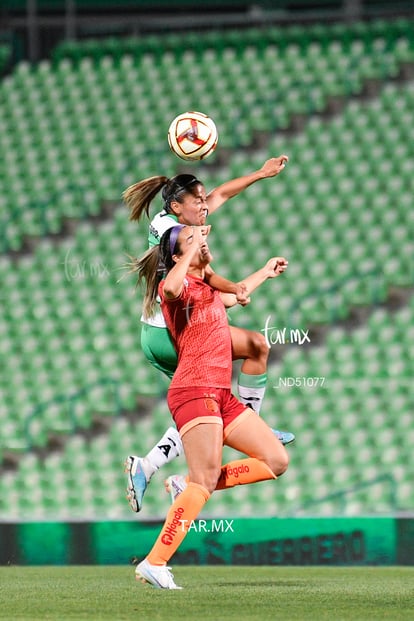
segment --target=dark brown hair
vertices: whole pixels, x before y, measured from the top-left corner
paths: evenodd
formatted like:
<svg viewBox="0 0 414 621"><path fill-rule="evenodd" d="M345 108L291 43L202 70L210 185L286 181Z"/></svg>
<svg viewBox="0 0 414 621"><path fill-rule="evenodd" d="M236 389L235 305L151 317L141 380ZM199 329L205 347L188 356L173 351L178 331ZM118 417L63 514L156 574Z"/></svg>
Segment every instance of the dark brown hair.
<svg viewBox="0 0 414 621"><path fill-rule="evenodd" d="M130 220L139 221L144 212L149 218L149 211L151 203L162 188L162 197L164 204L164 208L167 213L171 213L171 201L182 202L185 194L194 192L195 186L202 183L193 175L187 174L180 174L170 179L164 176L154 176L138 182L130 186L123 192L122 196L125 203L130 208Z"/></svg>
<svg viewBox="0 0 414 621"><path fill-rule="evenodd" d="M151 248L139 259L134 257L128 265L130 272L138 274L137 286L145 287L143 306L143 314L144 318L148 318L154 315L156 307L156 303L158 292L158 285L165 276L174 266L173 254L181 254L181 249L177 237L177 229L181 230L185 225L177 225L165 231L160 240L160 244ZM171 240L173 243L173 248L171 248Z"/></svg>

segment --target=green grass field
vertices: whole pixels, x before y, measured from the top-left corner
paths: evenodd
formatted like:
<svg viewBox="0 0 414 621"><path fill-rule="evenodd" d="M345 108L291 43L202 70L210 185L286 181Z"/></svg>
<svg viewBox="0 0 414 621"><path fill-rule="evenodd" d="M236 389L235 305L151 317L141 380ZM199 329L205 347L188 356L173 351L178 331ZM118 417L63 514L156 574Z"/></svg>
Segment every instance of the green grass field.
<svg viewBox="0 0 414 621"><path fill-rule="evenodd" d="M90 567L12 567L0 567L0 619L34 621L100 620L117 621L125 620L144 621L260 621L272 620L297 621L301 620L362 621L388 619L414 621L414 567L361 568L277 567L176 567L174 571L176 583L184 587L183 591L161 591L135 581L133 567Z"/></svg>

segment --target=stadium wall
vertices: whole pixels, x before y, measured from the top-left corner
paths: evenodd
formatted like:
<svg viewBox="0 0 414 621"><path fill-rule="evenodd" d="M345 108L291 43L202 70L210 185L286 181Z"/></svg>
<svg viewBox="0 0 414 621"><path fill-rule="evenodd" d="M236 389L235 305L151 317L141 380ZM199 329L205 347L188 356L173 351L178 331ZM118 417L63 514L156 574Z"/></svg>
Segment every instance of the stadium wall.
<svg viewBox="0 0 414 621"><path fill-rule="evenodd" d="M191 524L188 535L174 558L174 564L229 565L320 565L327 566L400 565L414 565L414 518L374 517L336 517L332 518L239 518L224 520L199 520ZM130 521L108 522L103 521L86 523L34 522L0 525L0 565L50 565L91 564L118 565L131 563L144 557L151 547L160 529L161 522L136 522Z"/></svg>

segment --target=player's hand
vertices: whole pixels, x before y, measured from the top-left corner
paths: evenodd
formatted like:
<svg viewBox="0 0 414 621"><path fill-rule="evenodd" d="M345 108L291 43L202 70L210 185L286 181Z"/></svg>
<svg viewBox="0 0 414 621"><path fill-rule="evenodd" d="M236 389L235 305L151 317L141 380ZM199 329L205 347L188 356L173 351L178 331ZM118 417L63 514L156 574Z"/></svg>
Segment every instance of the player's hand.
<svg viewBox="0 0 414 621"><path fill-rule="evenodd" d="M211 262L213 259L207 241L207 237L211 229L211 225L207 225L209 226L195 227L198 229L197 234L195 240L199 245L200 255L203 261L207 262Z"/></svg>
<svg viewBox="0 0 414 621"><path fill-rule="evenodd" d="M201 249L202 247L206 245L206 239L211 229L211 225L207 226L191 226L192 234L187 237L187 242L184 247L182 251L183 254L186 254L190 252L194 253Z"/></svg>
<svg viewBox="0 0 414 621"><path fill-rule="evenodd" d="M274 257L269 260L264 267L265 274L267 278L274 278L281 274L286 270L288 265L288 261L283 257Z"/></svg>
<svg viewBox="0 0 414 621"><path fill-rule="evenodd" d="M246 284L242 282L239 283L236 283L236 294L237 303L241 305L241 306L245 306L250 303L250 297L248 297Z"/></svg>
<svg viewBox="0 0 414 621"><path fill-rule="evenodd" d="M200 229L202 236L207 237L209 234L211 229L211 225L202 225L204 226L196 227Z"/></svg>
<svg viewBox="0 0 414 621"><path fill-rule="evenodd" d="M194 241L200 245L204 242L206 238L209 234L211 229L211 225L204 225L202 226L192 226L193 232L193 241Z"/></svg>
<svg viewBox="0 0 414 621"><path fill-rule="evenodd" d="M207 243L205 239L204 240L201 244L199 249L201 258L204 262L206 262L210 263L213 259Z"/></svg>
<svg viewBox="0 0 414 621"><path fill-rule="evenodd" d="M266 178L275 176L279 174L285 167L289 159L287 155L280 155L279 157L273 158L268 159L263 165L261 169L262 172Z"/></svg>

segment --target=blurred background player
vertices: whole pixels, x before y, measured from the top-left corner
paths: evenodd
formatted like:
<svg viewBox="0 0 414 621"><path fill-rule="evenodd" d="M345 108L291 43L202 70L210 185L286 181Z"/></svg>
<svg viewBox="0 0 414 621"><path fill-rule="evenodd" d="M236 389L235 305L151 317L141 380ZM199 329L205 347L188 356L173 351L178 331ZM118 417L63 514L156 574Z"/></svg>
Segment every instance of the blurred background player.
<svg viewBox="0 0 414 621"><path fill-rule="evenodd" d="M286 154L267 160L260 169L242 177L227 182L207 194L204 185L194 175L182 174L170 179L164 176L154 176L132 185L123 194L124 201L130 209L130 219L138 222L144 213L149 217L150 204L162 189L163 210L155 215L149 226L149 248L156 246L165 231L179 223L200 226L204 225L208 214L215 211L228 200L259 180L277 176L284 168L288 160ZM238 393L241 401L259 413L264 396L267 377L266 373L269 349L264 336L257 332L230 326L233 360L243 360L238 377ZM182 453L182 445L177 429L170 427L145 457L129 456L125 464L128 475L127 495L131 508L137 512L141 509L143 496L151 477L160 468ZM177 355L160 309L154 306L150 309L144 305L142 319L141 342L144 353L150 363L171 379L177 364ZM239 303L244 304L243 283L233 283L215 274L210 265L206 266L206 278L213 287L236 295ZM277 436L284 445L294 440L294 435L289 432L274 430ZM157 265L153 266L155 278Z"/></svg>
<svg viewBox="0 0 414 621"><path fill-rule="evenodd" d="M153 304L158 290L165 319L179 357L179 361L168 391L168 404L183 443L188 469L188 484L172 504L158 538L149 554L136 568L136 577L158 588L179 589L167 564L186 535L190 524L194 521L213 491L276 478L286 471L289 459L286 450L267 424L249 407L237 400L231 392L232 368L232 344L225 306L230 307L237 303L235 294L221 293L204 280L206 267L212 259L206 240L209 227L193 227L177 225L163 234L159 247L152 248L137 265L138 271L147 284L146 303ZM284 272L288 261L280 257L269 260L265 267L245 279L247 295L268 278L273 278ZM249 456L221 466L223 443ZM156 261L161 260L166 276L160 284L153 277L153 265L148 260L149 254Z"/></svg>

